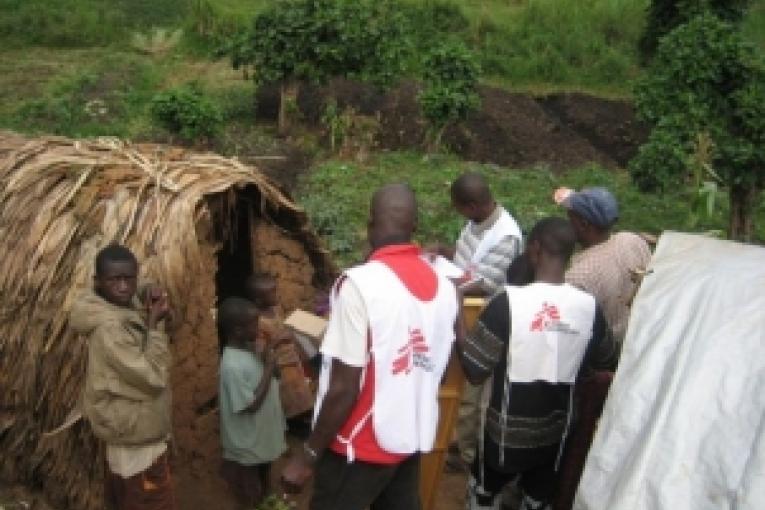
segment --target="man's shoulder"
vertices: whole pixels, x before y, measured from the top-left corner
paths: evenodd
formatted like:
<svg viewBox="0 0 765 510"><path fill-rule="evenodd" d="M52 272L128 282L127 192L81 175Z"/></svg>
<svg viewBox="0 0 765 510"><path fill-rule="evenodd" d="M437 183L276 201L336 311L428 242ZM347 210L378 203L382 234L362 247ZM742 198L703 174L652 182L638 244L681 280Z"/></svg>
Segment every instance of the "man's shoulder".
<svg viewBox="0 0 765 510"><path fill-rule="evenodd" d="M648 244L644 237L636 233L628 231L620 231L611 235L611 241L621 244L626 244L643 246L648 247Z"/></svg>

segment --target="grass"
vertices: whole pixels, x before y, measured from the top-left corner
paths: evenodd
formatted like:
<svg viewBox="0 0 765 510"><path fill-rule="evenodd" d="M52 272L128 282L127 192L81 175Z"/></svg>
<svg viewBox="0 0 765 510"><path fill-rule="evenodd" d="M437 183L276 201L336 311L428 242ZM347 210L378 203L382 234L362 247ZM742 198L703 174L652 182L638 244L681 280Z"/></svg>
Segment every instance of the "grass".
<svg viewBox="0 0 765 510"><path fill-rule="evenodd" d="M548 215L563 215L563 211L552 202L552 193L557 187L565 186L577 189L586 186L605 186L613 191L620 203L621 215L618 229L658 233L668 229L706 231L724 229L727 209L719 207L713 215L691 229L687 195L680 192L658 195L641 193L631 184L628 174L592 166L576 169L561 175L543 169L513 170L490 165L468 164L448 156L427 157L416 153L382 153L364 166L344 161L328 161L304 176L298 192L298 200L306 209L316 231L322 235L339 264L343 266L359 261L366 249L365 230L369 201L375 189L388 182L408 182L417 194L420 214L417 238L422 243L438 241L451 243L455 240L464 221L449 206L449 183L467 168L483 173L490 183L496 199L513 213L526 232L536 221ZM765 240L765 202L758 212L758 237Z"/></svg>
<svg viewBox="0 0 765 510"><path fill-rule="evenodd" d="M230 122L252 122L254 115L253 87L226 63L182 58L177 55L153 57L125 49L101 48L56 49L41 47L5 50L0 61L0 94L5 100L0 103L0 127L30 133L49 133L70 136L95 136L106 135L133 138L147 138L155 134L147 109L150 99L159 91L195 80L219 104Z"/></svg>
<svg viewBox="0 0 765 510"><path fill-rule="evenodd" d="M742 28L744 35L758 50L761 56L765 56L765 0L753 0L752 5L748 14L744 21Z"/></svg>
<svg viewBox="0 0 765 510"><path fill-rule="evenodd" d="M162 80L162 74L152 60L129 52L118 52L101 49L62 51L36 50L30 56L9 67L6 79L0 81L0 92L10 94L11 99L0 106L0 121L4 127L31 133L49 133L73 136L94 136L105 135L133 137L148 129L145 117L145 106Z"/></svg>
<svg viewBox="0 0 765 510"><path fill-rule="evenodd" d="M434 0L403 0L415 45L409 68L416 73L421 54L435 41L448 37L460 38L474 48L489 81L525 88L548 84L579 90L627 92L629 81L636 72L634 48L641 28L644 8L648 0L486 0L480 1ZM43 46L61 48L84 48L110 46L119 51L125 49L132 33L155 27L184 27L186 35L180 49L189 56L206 56L228 36L249 27L255 14L270 2L261 0L0 0L0 41L7 47Z"/></svg>
<svg viewBox="0 0 765 510"><path fill-rule="evenodd" d="M400 0L405 4L404 13L410 24L414 48L409 67L416 74L420 56L433 42L449 37L459 38L473 47L483 68L487 82L516 90L540 94L552 91L583 91L614 97L629 97L632 82L638 74L636 44L644 25L646 7L651 0ZM228 36L249 27L255 14L271 2L262 0L0 0L0 42L7 48L35 46L62 48L108 47L124 52L134 31L147 31L150 27L184 28L186 35L179 49L183 58L207 57ZM755 0L744 25L744 31L756 46L765 51L765 0Z"/></svg>

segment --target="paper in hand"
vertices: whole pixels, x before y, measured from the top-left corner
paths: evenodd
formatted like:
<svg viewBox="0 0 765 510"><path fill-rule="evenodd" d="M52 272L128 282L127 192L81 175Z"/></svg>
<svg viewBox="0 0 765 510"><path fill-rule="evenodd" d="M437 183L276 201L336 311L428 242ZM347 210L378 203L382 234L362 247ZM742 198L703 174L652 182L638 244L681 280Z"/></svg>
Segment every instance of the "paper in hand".
<svg viewBox="0 0 765 510"><path fill-rule="evenodd" d="M464 277L465 271L454 264L444 257L438 256L430 263L435 272L447 278L454 279L459 279Z"/></svg>

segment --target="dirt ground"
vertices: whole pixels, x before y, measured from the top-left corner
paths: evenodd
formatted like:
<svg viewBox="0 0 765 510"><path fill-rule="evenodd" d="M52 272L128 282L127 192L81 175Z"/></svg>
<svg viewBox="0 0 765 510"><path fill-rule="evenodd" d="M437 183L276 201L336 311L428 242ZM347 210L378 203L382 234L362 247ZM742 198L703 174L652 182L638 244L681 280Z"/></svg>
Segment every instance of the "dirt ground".
<svg viewBox="0 0 765 510"><path fill-rule="evenodd" d="M480 88L481 108L466 120L447 129L443 137L447 147L463 159L521 169L545 166L559 172L594 162L609 168L624 168L648 134L647 128L636 119L633 106L629 101L604 99L579 93L554 94L540 97L485 86ZM321 118L328 101L335 100L340 110L351 106L358 114L377 118L379 125L374 138L374 150L422 149L428 127L421 115L417 99L419 84L407 81L387 91L380 91L371 86L343 79L336 79L324 86L302 85L298 99L303 125L321 135L323 128ZM299 174L309 166L309 159L301 157L289 140L284 140L284 160L264 162L266 171L289 189L293 187ZM279 91L272 87L265 87L257 97L257 117L262 120L276 120Z"/></svg>
<svg viewBox="0 0 765 510"><path fill-rule="evenodd" d="M191 505L195 508L204 509L226 510L234 508L234 503L228 494L227 488L222 479L217 477L208 479L189 479L177 487L179 498L180 510L187 510ZM20 485L5 485L0 481L0 510L70 510L52 506L47 503L43 495L39 492ZM440 483L435 506L436 510L462 510L464 506L464 498L466 483L466 476L462 474L443 473ZM290 498L296 503L295 510L307 510L311 492L310 487L300 495ZM273 491L279 491L277 480L279 472L287 459L282 459L275 464L272 473ZM290 437L290 442L292 449L300 445L299 440Z"/></svg>
<svg viewBox="0 0 765 510"><path fill-rule="evenodd" d="M189 479L178 487L180 508L184 510L188 510L188 508L226 510L235 508L234 502L229 496L226 486L222 479L216 478L211 480ZM467 479L465 474L443 472L441 477L434 507L437 510L463 510L465 491ZM279 475L288 458L285 456L274 464L271 475L272 481L271 491L277 494L281 493L278 481ZM295 503L295 510L307 510L311 493L310 485L301 495L290 496L289 500ZM302 440L292 437L287 437L292 451L300 446ZM39 510L49 510L46 506Z"/></svg>

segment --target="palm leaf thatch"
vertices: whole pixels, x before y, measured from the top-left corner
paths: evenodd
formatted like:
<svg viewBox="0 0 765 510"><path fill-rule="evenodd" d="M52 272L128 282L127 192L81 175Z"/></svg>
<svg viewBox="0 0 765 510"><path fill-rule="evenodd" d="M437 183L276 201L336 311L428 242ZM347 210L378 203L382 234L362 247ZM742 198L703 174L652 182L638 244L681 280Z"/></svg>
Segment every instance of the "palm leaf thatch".
<svg viewBox="0 0 765 510"><path fill-rule="evenodd" d="M50 498L72 509L102 509L100 482L103 468L98 445L87 425L80 423L52 438L42 435L60 424L74 407L81 391L86 359L86 343L67 328L67 313L76 295L92 281L94 258L99 249L114 241L129 245L141 262L141 273L167 288L180 329L171 336L198 335L199 323L210 338L176 342L176 367L186 367L185 380L205 362L215 375L217 339L208 311L215 303L216 254L236 233L236 213L246 191L252 214L272 219L269 224L305 252L316 285L326 284L333 272L331 262L315 236L308 230L304 213L257 169L224 157L157 145L133 145L114 139L79 141L56 137L32 139L0 131L0 385L0 477L41 484ZM192 385L173 410L185 405L186 421L194 417L192 411L215 395L215 381L205 381L206 395L199 397L204 388ZM196 363L193 351L204 349L209 360ZM181 448L199 440L191 433Z"/></svg>

